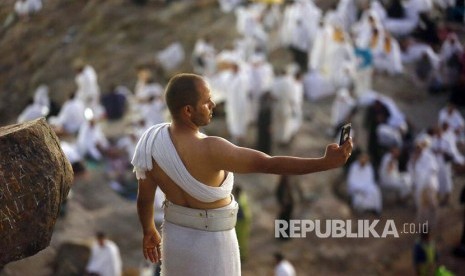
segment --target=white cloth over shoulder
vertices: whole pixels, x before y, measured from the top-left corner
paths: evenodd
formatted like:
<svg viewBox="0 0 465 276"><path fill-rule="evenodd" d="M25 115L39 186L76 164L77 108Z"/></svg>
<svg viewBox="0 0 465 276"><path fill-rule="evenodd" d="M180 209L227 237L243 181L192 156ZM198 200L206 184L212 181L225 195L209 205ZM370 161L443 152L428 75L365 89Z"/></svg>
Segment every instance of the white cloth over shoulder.
<svg viewBox="0 0 465 276"><path fill-rule="evenodd" d="M234 177L232 173L228 172L227 176L220 187L212 187L204 184L195 179L188 171L177 152L169 133L169 123L162 123L154 126L150 128L143 134L136 147L136 150L132 162L137 179L146 179L145 171L149 171L153 168L152 157L164 172L180 187L191 196L202 202L212 202L230 196L233 187Z"/></svg>

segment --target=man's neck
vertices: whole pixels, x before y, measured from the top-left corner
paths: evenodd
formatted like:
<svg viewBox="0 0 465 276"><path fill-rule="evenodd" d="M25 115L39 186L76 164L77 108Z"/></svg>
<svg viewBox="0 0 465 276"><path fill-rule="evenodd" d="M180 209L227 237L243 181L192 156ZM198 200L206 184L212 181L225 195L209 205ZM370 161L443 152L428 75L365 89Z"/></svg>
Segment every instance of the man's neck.
<svg viewBox="0 0 465 276"><path fill-rule="evenodd" d="M173 120L171 124L171 130L175 132L189 133L193 134L197 134L199 131L199 127L193 123L189 121L181 120Z"/></svg>

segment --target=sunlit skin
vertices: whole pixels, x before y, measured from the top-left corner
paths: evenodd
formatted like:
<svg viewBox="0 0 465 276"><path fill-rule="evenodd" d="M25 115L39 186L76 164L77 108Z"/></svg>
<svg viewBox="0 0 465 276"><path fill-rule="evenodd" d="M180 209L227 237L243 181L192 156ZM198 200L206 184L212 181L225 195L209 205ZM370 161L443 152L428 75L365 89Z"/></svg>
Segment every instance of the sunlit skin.
<svg viewBox="0 0 465 276"><path fill-rule="evenodd" d="M328 145L324 156L319 158L305 158L286 156L270 156L266 154L249 148L239 147L220 137L203 135L198 129L210 123L215 105L211 98L210 88L206 82L201 78L196 87L200 98L195 106L187 105L182 108L174 118L169 128L169 132L174 145L183 163L194 178L208 186L217 187L221 185L229 172L240 173L304 174L327 170L342 166L347 160L352 150L352 139L348 139L343 145L333 144ZM139 180L139 186L137 204L139 217L143 230L143 251L145 258L153 262L158 262L161 256L160 247L161 237L155 227L153 216L153 206L155 191L158 186L165 193L167 200L177 205L198 209L213 209L223 207L229 204L232 200L229 196L214 202L208 203L202 202L189 195L170 179L153 159L153 169L146 173L146 179Z"/></svg>

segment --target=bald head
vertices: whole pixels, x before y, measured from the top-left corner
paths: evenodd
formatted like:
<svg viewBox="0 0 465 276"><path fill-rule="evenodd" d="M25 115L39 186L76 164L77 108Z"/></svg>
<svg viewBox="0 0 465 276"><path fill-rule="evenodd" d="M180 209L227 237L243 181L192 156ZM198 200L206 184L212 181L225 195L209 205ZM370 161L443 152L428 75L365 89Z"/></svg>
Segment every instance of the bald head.
<svg viewBox="0 0 465 276"><path fill-rule="evenodd" d="M173 118L177 118L181 109L185 106L189 105L195 107L200 98L199 91L199 86L203 84L204 82L203 78L197 75L193 74L181 73L183 74L178 74L171 78L166 88L165 97L168 108Z"/></svg>

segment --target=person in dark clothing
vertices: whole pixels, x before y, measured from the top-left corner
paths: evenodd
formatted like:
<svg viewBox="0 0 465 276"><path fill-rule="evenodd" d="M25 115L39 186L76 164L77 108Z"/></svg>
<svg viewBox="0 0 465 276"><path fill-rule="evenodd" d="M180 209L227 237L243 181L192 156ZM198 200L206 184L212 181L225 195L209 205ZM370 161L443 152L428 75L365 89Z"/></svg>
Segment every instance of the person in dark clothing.
<svg viewBox="0 0 465 276"><path fill-rule="evenodd" d="M413 250L413 262L415 267L416 275L423 276L433 275L437 268L438 255L434 241L431 240L430 232L420 233L420 239L416 241Z"/></svg>
<svg viewBox="0 0 465 276"><path fill-rule="evenodd" d="M465 209L464 207L464 212L462 232L461 239L459 244L453 251L454 256L459 257L465 258ZM462 189L460 197L460 203L463 205L465 205L465 185Z"/></svg>
<svg viewBox="0 0 465 276"><path fill-rule="evenodd" d="M291 184L289 182L289 176L286 175L282 175L276 190L276 197L278 202L280 206L280 210L278 216L278 220L284 220L288 222L290 221L294 207L294 198L292 192ZM286 230L287 237L290 237L290 228L289 226ZM287 239L287 238L280 236L281 239Z"/></svg>
<svg viewBox="0 0 465 276"><path fill-rule="evenodd" d="M431 45L435 46L439 46L440 40L438 34L437 24L431 19L427 13L420 13L419 16L419 22L417 27L415 30L412 35L419 40Z"/></svg>
<svg viewBox="0 0 465 276"><path fill-rule="evenodd" d="M112 85L110 92L102 96L101 103L105 109L106 113L106 117L110 120L117 120L122 118L126 109L126 97L119 87L114 86L116 85Z"/></svg>
<svg viewBox="0 0 465 276"><path fill-rule="evenodd" d="M377 129L380 124L386 123L390 115L388 108L381 102L379 100L375 100L373 104L370 106L368 108L365 115L365 126L368 132L368 152L370 156L371 161L376 172L380 164L382 156L383 156L386 150L379 145L377 133Z"/></svg>
<svg viewBox="0 0 465 276"><path fill-rule="evenodd" d="M392 0L390 4L386 9L387 15L390 18L401 19L405 18L405 10L402 4L402 1L400 0Z"/></svg>
<svg viewBox="0 0 465 276"><path fill-rule="evenodd" d="M257 122L257 128L258 133L257 140L257 150L261 151L268 154L271 154L272 138L272 133L271 129L272 123L272 115L273 99L270 93L266 92L261 96L260 100L260 104Z"/></svg>

